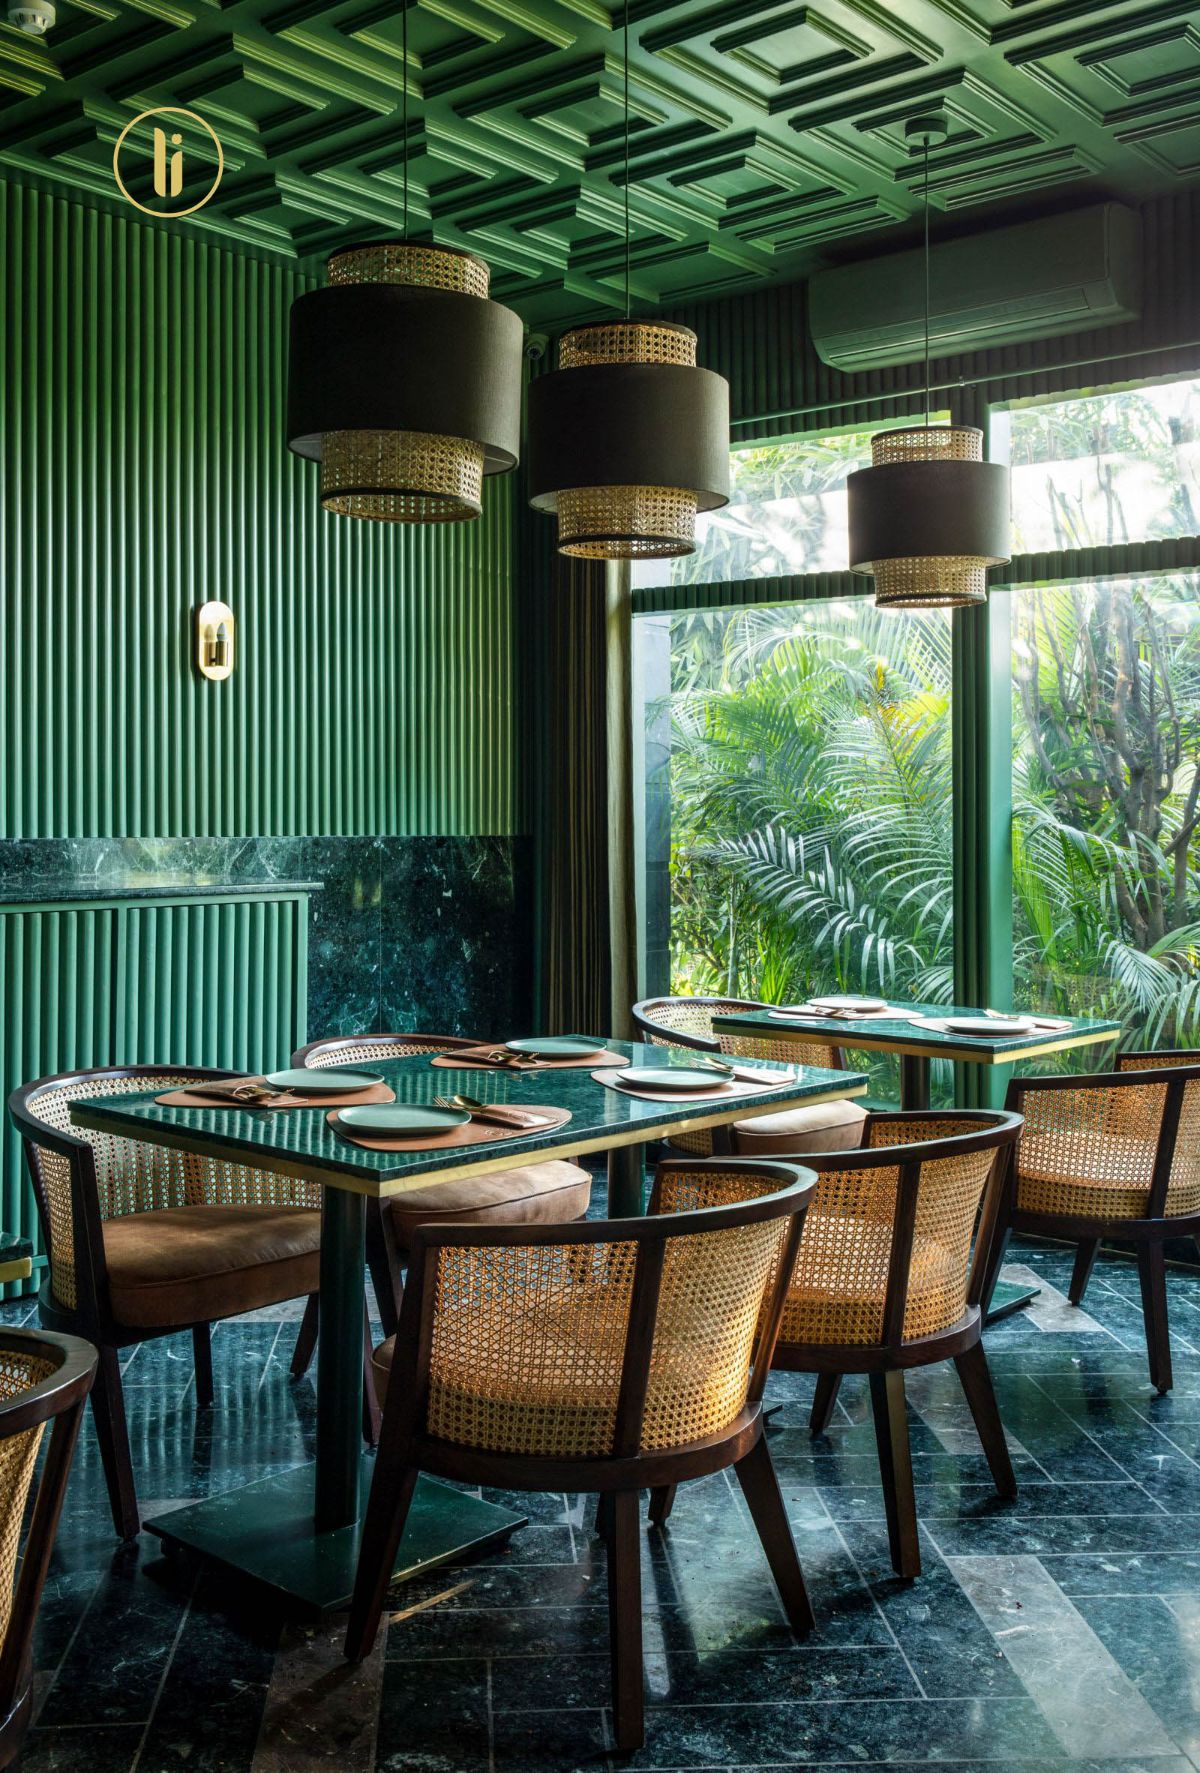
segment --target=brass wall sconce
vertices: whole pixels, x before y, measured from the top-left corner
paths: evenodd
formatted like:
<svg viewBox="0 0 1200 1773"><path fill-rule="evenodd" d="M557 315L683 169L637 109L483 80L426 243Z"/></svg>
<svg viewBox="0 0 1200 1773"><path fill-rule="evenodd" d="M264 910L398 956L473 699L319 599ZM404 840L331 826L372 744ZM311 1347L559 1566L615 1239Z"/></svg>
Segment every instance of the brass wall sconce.
<svg viewBox="0 0 1200 1773"><path fill-rule="evenodd" d="M216 681L224 680L232 674L235 660L235 620L231 607L222 602L213 601L204 604L197 612L195 634L195 660L197 668L203 677Z"/></svg>

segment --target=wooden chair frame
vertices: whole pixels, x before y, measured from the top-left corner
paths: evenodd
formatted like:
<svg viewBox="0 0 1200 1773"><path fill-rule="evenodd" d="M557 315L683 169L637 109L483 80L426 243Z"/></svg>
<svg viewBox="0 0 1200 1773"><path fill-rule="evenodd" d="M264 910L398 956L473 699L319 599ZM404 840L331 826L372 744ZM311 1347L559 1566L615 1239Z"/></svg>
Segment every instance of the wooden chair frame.
<svg viewBox="0 0 1200 1773"><path fill-rule="evenodd" d="M1010 1160L1004 1180L999 1217L999 1231L989 1260L982 1296L985 1308L997 1280L1009 1239L1014 1232L1065 1240L1077 1246L1069 1297L1076 1306L1081 1301L1102 1240L1133 1245L1137 1261L1151 1381L1161 1395L1173 1385L1166 1292L1165 1241L1175 1238L1200 1239L1200 1213L1168 1216L1166 1208L1185 1088L1200 1078L1200 1053L1171 1051L1156 1055L1169 1062L1160 1066L1121 1068L1113 1072L1013 1078L1008 1089L1005 1106L1019 1114L1026 1095L1036 1092L1071 1090L1093 1092L1166 1085L1145 1216L1140 1218L1061 1215L1021 1211L1017 1204L1019 1152Z"/></svg>
<svg viewBox="0 0 1200 1773"><path fill-rule="evenodd" d="M7 1629L0 1645L0 1768L10 1767L20 1749L32 1708L32 1643L33 1631L49 1565L85 1403L95 1377L98 1358L95 1348L78 1338L47 1332L0 1328L0 1352L17 1353L53 1363L55 1370L35 1385L0 1404L0 1442L53 1421L49 1446L31 1487L34 1498Z"/></svg>
<svg viewBox="0 0 1200 1773"><path fill-rule="evenodd" d="M52 1248L51 1220L36 1157L38 1147L59 1154L70 1164L72 1227L77 1304L71 1308L55 1298L51 1271L39 1291L39 1322L49 1330L84 1337L98 1347L98 1382L91 1391L92 1408L115 1528L125 1541L136 1537L141 1525L128 1434L118 1351L143 1342L191 1331L198 1408L210 1408L214 1399L210 1320L157 1327L126 1325L114 1315L110 1297L94 1149L86 1138L58 1130L39 1117L30 1106L41 1093L91 1079L146 1078L147 1085L169 1073L205 1082L240 1075L227 1069L187 1065L108 1066L50 1075L18 1087L8 1098L9 1116L20 1133L46 1247ZM363 1354L369 1369L369 1334ZM370 1433L370 1419L364 1419L364 1431Z"/></svg>
<svg viewBox="0 0 1200 1773"><path fill-rule="evenodd" d="M868 1374L892 1561L898 1575L919 1576L921 1564L904 1383L904 1372L948 1359L953 1361L999 1495L1009 1499L1016 1494L1016 1484L981 1340L986 1279L997 1240L1004 1178L1021 1129L1021 1117L1013 1112L949 1109L882 1111L868 1115L862 1148L842 1153L806 1153L804 1163L819 1175L844 1170L898 1169L895 1215L879 1342L863 1344L777 1344L773 1363L778 1369L814 1372L818 1378L809 1426L815 1437L827 1431L844 1374ZM931 1335L906 1340L903 1334L923 1164L989 1148L996 1153L985 1184L967 1281L965 1310L955 1323ZM896 1145L871 1146L875 1129L948 1120L978 1123L978 1132Z"/></svg>
<svg viewBox="0 0 1200 1773"><path fill-rule="evenodd" d="M644 1734L638 1511L638 1493L734 1467L792 1627L800 1634L812 1629L813 1616L780 1490L762 1431L761 1401L813 1181L801 1167L784 1163L698 1159L659 1165L646 1218L536 1226L430 1225L415 1232L377 1459L366 1516L346 1644L347 1658L361 1661L374 1642L398 1547L419 1473L514 1490L599 1492L609 1561L609 1613L616 1739L622 1751L639 1747ZM427 1429L435 1287L439 1253L447 1248L606 1244L635 1242L637 1249L612 1448L609 1456L555 1458L486 1451L434 1438ZM717 1434L668 1451L639 1451L667 1238L687 1237L777 1218L789 1218L782 1256L759 1320L746 1404L735 1420ZM679 1213L659 1212L663 1181L672 1174L736 1170L778 1185L772 1193L748 1201Z"/></svg>

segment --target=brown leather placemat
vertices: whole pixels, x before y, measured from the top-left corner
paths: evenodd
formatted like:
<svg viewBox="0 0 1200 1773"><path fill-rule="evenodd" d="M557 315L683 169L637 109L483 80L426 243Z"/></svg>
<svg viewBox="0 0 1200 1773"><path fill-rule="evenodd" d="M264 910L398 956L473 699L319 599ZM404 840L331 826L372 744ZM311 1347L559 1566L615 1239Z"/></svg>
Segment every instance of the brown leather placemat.
<svg viewBox="0 0 1200 1773"><path fill-rule="evenodd" d="M639 1086L635 1088L618 1081L603 1072L593 1072L593 1080L618 1093L649 1101L682 1105L692 1102L702 1106L728 1101L751 1098L785 1086L775 1082L762 1086L736 1081L718 1085L712 1090L652 1090Z"/></svg>
<svg viewBox="0 0 1200 1773"><path fill-rule="evenodd" d="M199 1093L183 1088L160 1095L155 1099L160 1105L213 1108L236 1108L269 1107L273 1110L303 1107L324 1109L336 1105L361 1105L389 1103L395 1100L395 1093L386 1083L380 1082L363 1091L315 1096L284 1092L265 1100L238 1100L207 1093ZM240 1082L262 1082L261 1078L246 1078Z"/></svg>
<svg viewBox="0 0 1200 1773"><path fill-rule="evenodd" d="M548 1132L569 1122L573 1116L569 1110L543 1105L521 1103L521 1111L545 1116L545 1125L535 1127L506 1129L494 1124L472 1121L438 1135L420 1134L389 1136L371 1136L350 1131L341 1124L336 1109L327 1115L327 1121L343 1138L366 1149L402 1152L428 1150L444 1150L529 1137L535 1134Z"/></svg>
<svg viewBox="0 0 1200 1773"><path fill-rule="evenodd" d="M504 1061L493 1061L480 1058L474 1055L503 1051L502 1043L493 1046L462 1050L458 1053L442 1054L432 1060L432 1065L447 1068L476 1069L499 1071L518 1068L514 1063L521 1056L514 1054ZM519 1067L530 1072L564 1069L588 1069L598 1066L624 1066L630 1062L625 1056L602 1048L598 1048L591 1053L573 1059L557 1060L543 1060Z"/></svg>

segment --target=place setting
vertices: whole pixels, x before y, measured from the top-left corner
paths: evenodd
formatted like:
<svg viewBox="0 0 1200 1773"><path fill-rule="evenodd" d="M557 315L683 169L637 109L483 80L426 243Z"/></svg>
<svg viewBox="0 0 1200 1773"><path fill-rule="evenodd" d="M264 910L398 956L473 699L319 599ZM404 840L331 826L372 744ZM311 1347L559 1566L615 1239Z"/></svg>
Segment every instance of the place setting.
<svg viewBox="0 0 1200 1773"><path fill-rule="evenodd" d="M619 1069L592 1071L592 1080L618 1093L666 1103L677 1103L681 1100L716 1101L755 1096L778 1089L797 1080L796 1066L773 1066L768 1069L747 1063L741 1064L706 1054L675 1063L667 1059L655 1064L628 1064L622 1061Z"/></svg>
<svg viewBox="0 0 1200 1773"><path fill-rule="evenodd" d="M477 1047L461 1048L434 1058L431 1063L440 1068L523 1071L584 1069L622 1066L625 1062L622 1055L609 1049L604 1041L582 1035L521 1037Z"/></svg>
<svg viewBox="0 0 1200 1773"><path fill-rule="evenodd" d="M325 1115L329 1125L354 1144L370 1149L401 1152L500 1142L552 1131L571 1120L571 1111L551 1105L514 1105L481 1101L463 1093L436 1095L428 1102L357 1103L333 1108Z"/></svg>
<svg viewBox="0 0 1200 1773"><path fill-rule="evenodd" d="M387 1104L395 1101L395 1093L380 1074L361 1070L288 1068L259 1075L239 1076L194 1083L156 1095L154 1100L165 1107L225 1107L275 1111L341 1105Z"/></svg>

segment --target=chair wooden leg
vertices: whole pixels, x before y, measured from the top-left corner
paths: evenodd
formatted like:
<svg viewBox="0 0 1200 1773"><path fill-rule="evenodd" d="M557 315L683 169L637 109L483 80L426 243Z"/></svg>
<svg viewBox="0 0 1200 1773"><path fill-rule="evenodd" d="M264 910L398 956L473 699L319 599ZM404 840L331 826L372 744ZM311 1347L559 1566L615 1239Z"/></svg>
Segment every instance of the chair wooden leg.
<svg viewBox="0 0 1200 1773"><path fill-rule="evenodd" d="M103 1344L99 1350L99 1363L96 1381L90 1395L94 1421L115 1529L121 1538L127 1541L136 1538L140 1530L140 1517L130 1451L120 1372L118 1350Z"/></svg>
<svg viewBox="0 0 1200 1773"><path fill-rule="evenodd" d="M665 1525L673 1508L677 1485L667 1485L651 1489L648 1517L651 1524L660 1527Z"/></svg>
<svg viewBox="0 0 1200 1773"><path fill-rule="evenodd" d="M214 1387L211 1345L211 1329L209 1323L193 1324L192 1331L196 1400L198 1409L211 1409L214 1399Z"/></svg>
<svg viewBox="0 0 1200 1773"><path fill-rule="evenodd" d="M1068 1292L1068 1298L1071 1305L1076 1306L1081 1305L1100 1247L1100 1239L1082 1239L1078 1245Z"/></svg>
<svg viewBox="0 0 1200 1773"><path fill-rule="evenodd" d="M902 1370L870 1374L870 1391L893 1567L900 1576L914 1577L920 1574L921 1565L908 1429L906 1416L904 1380Z"/></svg>
<svg viewBox="0 0 1200 1773"><path fill-rule="evenodd" d="M593 1529L594 1536L607 1539L609 1531L611 1508L610 1509L611 1498L608 1493L600 1493L597 1498Z"/></svg>
<svg viewBox="0 0 1200 1773"><path fill-rule="evenodd" d="M822 1373L817 1376L816 1387L810 1417L810 1434L815 1437L825 1434L833 1415L843 1375L832 1373Z"/></svg>
<svg viewBox="0 0 1200 1773"><path fill-rule="evenodd" d="M608 1590L615 1740L620 1752L630 1752L642 1746L644 1739L644 1675L643 1671L640 1566L639 1492L635 1491L611 1493L607 1512Z"/></svg>
<svg viewBox="0 0 1200 1773"><path fill-rule="evenodd" d="M798 1635L812 1631L815 1621L790 1525L767 1443L762 1438L734 1468L791 1626Z"/></svg>
<svg viewBox="0 0 1200 1773"><path fill-rule="evenodd" d="M363 1437L371 1447L377 1447L379 1442L382 1412L376 1393L372 1360L373 1350L369 1313L364 1306L363 1335L364 1352L363 1397Z"/></svg>
<svg viewBox="0 0 1200 1773"><path fill-rule="evenodd" d="M1168 1323L1165 1260L1162 1242L1139 1244L1137 1257L1151 1381L1160 1394L1171 1390L1173 1382Z"/></svg>
<svg viewBox="0 0 1200 1773"><path fill-rule="evenodd" d="M290 1365L290 1375L293 1380L299 1380L309 1368L316 1348L319 1325L319 1295L315 1292L308 1295Z"/></svg>
<svg viewBox="0 0 1200 1773"><path fill-rule="evenodd" d="M390 1210L386 1204L376 1200L368 1202L366 1225L366 1259L384 1338L396 1335L403 1292L401 1273L401 1253L393 1232Z"/></svg>
<svg viewBox="0 0 1200 1773"><path fill-rule="evenodd" d="M955 1358L955 1364L998 1494L1006 1499L1016 1496L1017 1485L982 1343L978 1342Z"/></svg>
<svg viewBox="0 0 1200 1773"><path fill-rule="evenodd" d="M385 1446L377 1457L360 1544L356 1578L345 1643L346 1660L361 1663L373 1647L419 1473L415 1467L403 1464L403 1444L391 1455Z"/></svg>

